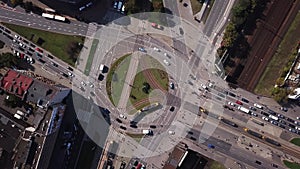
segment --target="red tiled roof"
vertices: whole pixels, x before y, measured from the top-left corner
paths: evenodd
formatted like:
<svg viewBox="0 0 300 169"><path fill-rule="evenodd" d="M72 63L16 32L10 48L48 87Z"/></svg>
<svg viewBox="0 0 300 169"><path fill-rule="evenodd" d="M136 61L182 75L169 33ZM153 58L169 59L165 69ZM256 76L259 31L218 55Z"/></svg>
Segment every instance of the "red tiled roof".
<svg viewBox="0 0 300 169"><path fill-rule="evenodd" d="M32 83L33 81L33 79L19 73L13 70L9 70L6 75L5 75L1 81L1 88L8 92L12 94L14 94L19 97L23 97L24 94L28 89Z"/></svg>

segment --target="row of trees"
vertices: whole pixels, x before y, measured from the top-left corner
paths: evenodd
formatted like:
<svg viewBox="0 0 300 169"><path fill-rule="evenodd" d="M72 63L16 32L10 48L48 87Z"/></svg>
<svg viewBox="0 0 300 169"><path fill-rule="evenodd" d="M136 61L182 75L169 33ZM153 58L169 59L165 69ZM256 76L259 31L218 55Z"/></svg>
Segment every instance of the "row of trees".
<svg viewBox="0 0 300 169"><path fill-rule="evenodd" d="M9 68L13 66L17 65L21 62L20 61L16 56L11 53L4 53L0 55L0 68L8 67Z"/></svg>
<svg viewBox="0 0 300 169"><path fill-rule="evenodd" d="M239 0L239 2L232 10L232 15L233 13L231 20L225 30L223 38L222 45L218 50L218 54L220 57L225 53L223 52L228 51L231 57L240 57L242 58L247 56L250 48L245 37L245 35L250 34L253 29L255 26L256 19L259 17L266 4L265 0Z"/></svg>

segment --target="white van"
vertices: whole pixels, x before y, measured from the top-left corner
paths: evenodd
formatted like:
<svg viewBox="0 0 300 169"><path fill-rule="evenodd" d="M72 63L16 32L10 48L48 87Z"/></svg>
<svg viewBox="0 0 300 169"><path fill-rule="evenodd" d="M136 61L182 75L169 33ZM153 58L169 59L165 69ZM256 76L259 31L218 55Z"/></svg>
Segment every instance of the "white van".
<svg viewBox="0 0 300 169"><path fill-rule="evenodd" d="M24 116L24 113L22 111L18 110L17 111L16 113L21 116Z"/></svg>
<svg viewBox="0 0 300 169"><path fill-rule="evenodd" d="M256 103L254 103L254 106L260 109L262 109L264 108L260 105Z"/></svg>
<svg viewBox="0 0 300 169"><path fill-rule="evenodd" d="M79 8L79 11L81 11L85 9L87 7L83 6Z"/></svg>
<svg viewBox="0 0 300 169"><path fill-rule="evenodd" d="M123 4L124 3L120 1L118 4L118 9L116 10L120 11L122 7Z"/></svg>
<svg viewBox="0 0 300 169"><path fill-rule="evenodd" d="M17 119L22 119L22 117L20 115L16 114L14 114L14 117Z"/></svg>

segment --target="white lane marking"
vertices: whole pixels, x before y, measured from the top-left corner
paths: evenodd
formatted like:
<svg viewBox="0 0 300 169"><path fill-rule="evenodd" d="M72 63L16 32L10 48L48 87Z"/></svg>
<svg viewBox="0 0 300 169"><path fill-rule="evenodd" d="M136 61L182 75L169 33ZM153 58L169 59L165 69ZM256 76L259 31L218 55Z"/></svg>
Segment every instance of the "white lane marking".
<svg viewBox="0 0 300 169"><path fill-rule="evenodd" d="M30 22L22 20L9 17L1 16L0 17L1 18L3 18L16 21L27 23L31 23Z"/></svg>

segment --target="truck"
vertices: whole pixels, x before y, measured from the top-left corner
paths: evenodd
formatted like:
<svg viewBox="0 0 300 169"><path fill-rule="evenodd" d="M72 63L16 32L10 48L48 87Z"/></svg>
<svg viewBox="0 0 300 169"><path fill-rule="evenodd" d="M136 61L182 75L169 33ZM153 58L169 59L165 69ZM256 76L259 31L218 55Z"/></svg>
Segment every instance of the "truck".
<svg viewBox="0 0 300 169"><path fill-rule="evenodd" d="M145 129L141 131L143 132L142 133L146 135L152 135L153 133L153 131L149 129Z"/></svg>
<svg viewBox="0 0 300 169"><path fill-rule="evenodd" d="M241 106L238 106L238 110L240 110L242 112L249 114L250 112L250 110Z"/></svg>

